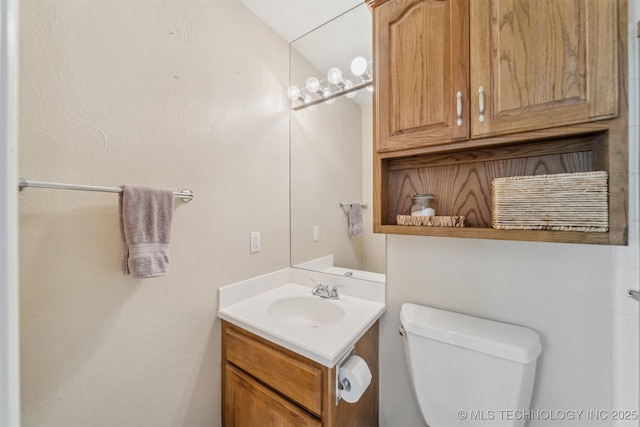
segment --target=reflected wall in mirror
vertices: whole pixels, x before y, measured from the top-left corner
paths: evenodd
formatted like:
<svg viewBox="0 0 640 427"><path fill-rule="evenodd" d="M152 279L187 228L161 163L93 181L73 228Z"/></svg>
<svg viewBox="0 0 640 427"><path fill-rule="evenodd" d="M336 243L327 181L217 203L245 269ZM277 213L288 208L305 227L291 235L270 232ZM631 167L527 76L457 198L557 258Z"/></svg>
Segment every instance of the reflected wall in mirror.
<svg viewBox="0 0 640 427"><path fill-rule="evenodd" d="M329 101L291 111L290 139L291 151L291 266L381 282L385 282L385 236L373 233L372 124L372 86ZM368 69L372 70L371 14L363 3L291 43L290 48L290 84L298 88L303 99L308 96L307 102L313 102L329 91L334 94L341 90L340 85L328 82L327 72L334 67L341 69L343 80L348 80L355 86L366 83L367 77L354 75L351 70L351 63L355 57L364 57L368 63ZM368 206L362 210L363 235L349 236L349 211L351 202L359 202ZM322 89L319 94L313 86L308 90L305 85L309 78L316 78ZM302 104L299 96L290 103L294 109Z"/></svg>

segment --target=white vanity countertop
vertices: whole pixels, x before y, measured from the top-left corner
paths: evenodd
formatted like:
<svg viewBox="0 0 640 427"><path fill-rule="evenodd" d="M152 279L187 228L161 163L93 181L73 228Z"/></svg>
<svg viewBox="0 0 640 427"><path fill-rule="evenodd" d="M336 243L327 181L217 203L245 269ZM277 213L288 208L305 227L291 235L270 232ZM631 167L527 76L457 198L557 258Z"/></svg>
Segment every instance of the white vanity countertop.
<svg viewBox="0 0 640 427"><path fill-rule="evenodd" d="M326 300L344 310L344 317L332 324L315 326L299 326L282 321L270 314L268 308L272 303L289 298L302 297L321 298L311 295L312 287L293 283L288 283L218 309L219 317L281 346L331 368L340 360L381 316L385 310L386 304L342 294L338 300Z"/></svg>

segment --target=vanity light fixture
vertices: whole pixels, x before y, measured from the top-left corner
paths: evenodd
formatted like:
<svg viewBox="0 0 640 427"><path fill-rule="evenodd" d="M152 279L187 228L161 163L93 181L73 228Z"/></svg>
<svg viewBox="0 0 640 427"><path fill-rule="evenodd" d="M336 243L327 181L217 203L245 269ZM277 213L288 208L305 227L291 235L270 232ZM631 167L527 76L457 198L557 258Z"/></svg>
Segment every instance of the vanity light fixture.
<svg viewBox="0 0 640 427"><path fill-rule="evenodd" d="M337 86L338 90L333 91L328 87L322 87L321 82L315 77L311 77L307 79L304 89L308 94L304 94L297 86L290 86L287 91L287 95L291 100L300 102L301 105L293 106L292 109L297 110L307 108L322 103L330 104L334 103L336 98L342 96L349 98L354 98L359 90L366 88L372 92L372 79L373 75L368 66L370 62L363 57L357 57L352 61L350 70L351 74L356 77L360 77L361 83L354 84L352 80L344 79L342 72L338 67L332 67L327 74L328 83ZM320 98L313 98L309 94L316 94Z"/></svg>
<svg viewBox="0 0 640 427"><path fill-rule="evenodd" d="M322 98L328 97L332 92L328 89L322 88L318 79L314 77L309 77L306 82L306 89L310 92L318 94ZM324 103L331 104L335 102L335 98L331 98Z"/></svg>
<svg viewBox="0 0 640 427"><path fill-rule="evenodd" d="M368 68L368 62L364 57L360 56L355 58L354 58L351 64L351 71L354 75L358 76L362 79L363 83L372 81L373 76L372 72ZM373 91L373 86L368 86L366 90Z"/></svg>
<svg viewBox="0 0 640 427"><path fill-rule="evenodd" d="M314 77L311 77L307 79L306 83L306 87L308 91L318 94L321 97L323 97L330 94L330 92L326 89L322 88L318 79Z"/></svg>
<svg viewBox="0 0 640 427"><path fill-rule="evenodd" d="M373 74L368 68L368 63L364 57L359 56L359 57L354 58L351 64L351 71L353 74L362 78L364 82L372 80Z"/></svg>
<svg viewBox="0 0 640 427"><path fill-rule="evenodd" d="M353 86L353 82L349 80L344 80L342 77L342 73L340 69L335 66L328 71L327 78L329 82L337 86L343 91L350 90ZM355 97L357 93L356 91L352 91L345 94L346 98L351 98Z"/></svg>
<svg viewBox="0 0 640 427"><path fill-rule="evenodd" d="M344 80L342 77L342 73L340 69L336 67L332 67L334 68L329 69L327 76L328 81L333 84L338 86L341 90L345 90L349 88L347 83L352 83L348 80Z"/></svg>
<svg viewBox="0 0 640 427"><path fill-rule="evenodd" d="M311 100L310 96L301 93L299 88L296 86L290 86L287 91L287 96L292 100L297 100L304 104L305 104L311 101Z"/></svg>

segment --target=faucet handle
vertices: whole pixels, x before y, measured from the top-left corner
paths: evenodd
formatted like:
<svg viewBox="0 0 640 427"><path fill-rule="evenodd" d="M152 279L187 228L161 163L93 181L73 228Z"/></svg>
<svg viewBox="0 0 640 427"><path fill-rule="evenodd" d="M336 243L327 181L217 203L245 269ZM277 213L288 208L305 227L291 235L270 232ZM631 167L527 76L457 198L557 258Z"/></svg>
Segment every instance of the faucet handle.
<svg viewBox="0 0 640 427"><path fill-rule="evenodd" d="M309 279L313 282L319 287L323 287L327 288L327 286L323 284L319 281L312 278L313 279Z"/></svg>
<svg viewBox="0 0 640 427"><path fill-rule="evenodd" d="M343 287L343 285L334 285L330 291L330 297L335 298L336 298L340 295L338 295L338 289L336 288Z"/></svg>

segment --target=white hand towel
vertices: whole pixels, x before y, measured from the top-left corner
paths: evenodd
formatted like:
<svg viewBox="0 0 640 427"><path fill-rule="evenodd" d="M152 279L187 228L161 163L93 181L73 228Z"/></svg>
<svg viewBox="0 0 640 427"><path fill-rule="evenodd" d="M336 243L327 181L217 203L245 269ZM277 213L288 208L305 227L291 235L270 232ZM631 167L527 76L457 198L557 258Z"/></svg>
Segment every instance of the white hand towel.
<svg viewBox="0 0 640 427"><path fill-rule="evenodd" d="M362 216L362 208L360 203L356 202L350 204L349 215L349 225L348 234L351 236L356 236L364 234L364 228Z"/></svg>
<svg viewBox="0 0 640 427"><path fill-rule="evenodd" d="M174 196L172 190L156 189L145 187L125 185L120 196L120 228L124 248L122 262L123 272L137 278L147 278L167 275L169 270L169 244L170 238Z"/></svg>

